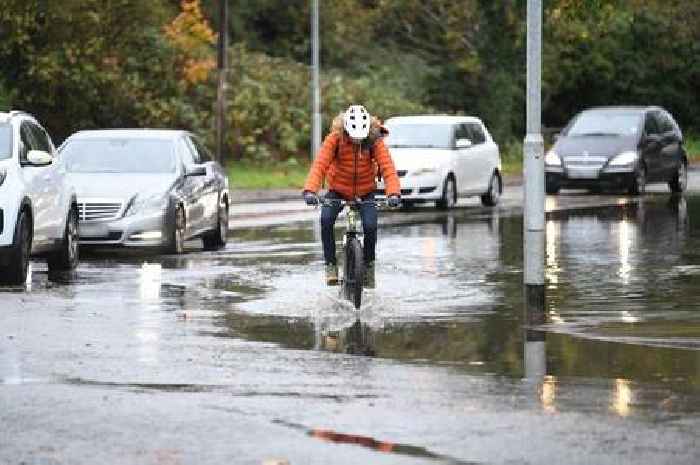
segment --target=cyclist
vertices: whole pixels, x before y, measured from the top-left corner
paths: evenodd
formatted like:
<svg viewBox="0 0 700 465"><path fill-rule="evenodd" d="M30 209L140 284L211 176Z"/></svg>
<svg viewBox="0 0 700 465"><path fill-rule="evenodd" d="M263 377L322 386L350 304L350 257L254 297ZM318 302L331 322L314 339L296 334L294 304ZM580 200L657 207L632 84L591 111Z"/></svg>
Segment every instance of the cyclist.
<svg viewBox="0 0 700 465"><path fill-rule="evenodd" d="M394 208L400 206L400 182L390 154L381 138L389 132L381 124L378 118L372 117L362 105L351 105L333 120L331 131L326 137L310 169L303 191L304 200L309 205L318 205L319 201L317 193L326 177L328 186L327 199L362 200L360 211L364 235L365 287L374 288L374 265L377 234L377 208L373 202L376 188L376 176L379 172L384 180L388 206ZM338 285L338 269L336 259L334 225L342 206L331 204L323 205L321 215L322 238L327 285Z"/></svg>

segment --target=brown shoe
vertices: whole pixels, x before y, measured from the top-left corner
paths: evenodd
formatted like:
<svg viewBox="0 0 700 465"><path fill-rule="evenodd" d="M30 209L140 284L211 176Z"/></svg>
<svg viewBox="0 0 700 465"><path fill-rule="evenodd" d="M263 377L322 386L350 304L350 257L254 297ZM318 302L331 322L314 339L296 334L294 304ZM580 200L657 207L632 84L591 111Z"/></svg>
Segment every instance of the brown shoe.
<svg viewBox="0 0 700 465"><path fill-rule="evenodd" d="M333 264L325 264L326 284L329 286L338 286L338 269L337 265Z"/></svg>
<svg viewBox="0 0 700 465"><path fill-rule="evenodd" d="M363 286L368 289L375 289L375 269L374 262L370 262L365 265L364 274Z"/></svg>

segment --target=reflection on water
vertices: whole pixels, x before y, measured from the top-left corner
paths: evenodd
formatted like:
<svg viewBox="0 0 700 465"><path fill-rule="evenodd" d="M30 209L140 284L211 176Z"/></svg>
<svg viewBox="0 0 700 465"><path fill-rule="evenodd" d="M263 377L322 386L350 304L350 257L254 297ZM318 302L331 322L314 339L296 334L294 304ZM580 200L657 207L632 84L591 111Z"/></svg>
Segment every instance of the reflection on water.
<svg viewBox="0 0 700 465"><path fill-rule="evenodd" d="M322 297L327 291L313 273L321 253L312 249L300 265L297 255L285 273L285 261L276 262L281 271L268 283L270 291L222 316L223 335L273 342L289 347L446 365L473 373L496 374L529 381L543 412L556 413L576 403L577 380L584 380L595 388L597 405L608 405L617 416L631 415L643 396L651 397L650 404L668 406L672 392L700 392L700 351L649 346L653 344L689 347L700 346L700 323L695 309L700 275L699 231L694 231L690 219L700 208L698 199L646 196L637 203L627 201L607 207L556 211L548 214L546 226L546 276L548 303L546 321L524 334L522 328L522 217L505 215L473 215L451 212L439 220L414 214L380 230L377 291L370 294L368 307L356 313ZM293 251L299 244L285 242ZM275 250L275 261L285 250ZM648 382L662 387L650 390Z"/></svg>

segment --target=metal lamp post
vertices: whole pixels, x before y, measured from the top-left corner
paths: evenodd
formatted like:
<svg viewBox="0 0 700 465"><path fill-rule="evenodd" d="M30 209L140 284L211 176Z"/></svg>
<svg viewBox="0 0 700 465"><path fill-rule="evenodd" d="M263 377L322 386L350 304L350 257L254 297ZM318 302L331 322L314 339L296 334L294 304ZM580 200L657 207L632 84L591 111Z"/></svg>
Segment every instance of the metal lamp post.
<svg viewBox="0 0 700 465"><path fill-rule="evenodd" d="M311 21L312 23L312 85L313 103L311 157L312 161L321 146L321 124L320 101L320 88L319 69L320 65L319 48L319 0L313 0Z"/></svg>
<svg viewBox="0 0 700 465"><path fill-rule="evenodd" d="M525 303L528 322L538 322L543 319L545 306L544 270L545 228L544 155L544 145L541 130L541 65L542 43L542 0L528 0L527 7L527 132L524 142L524 199L525 203L524 222L524 275Z"/></svg>

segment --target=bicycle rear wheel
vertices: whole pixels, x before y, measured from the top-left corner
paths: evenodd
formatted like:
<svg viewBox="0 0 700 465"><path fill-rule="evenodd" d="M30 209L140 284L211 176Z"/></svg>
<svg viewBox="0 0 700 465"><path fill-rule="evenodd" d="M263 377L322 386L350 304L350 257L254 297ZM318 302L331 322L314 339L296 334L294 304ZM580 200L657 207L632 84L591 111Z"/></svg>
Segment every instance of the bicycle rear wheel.
<svg viewBox="0 0 700 465"><path fill-rule="evenodd" d="M361 304L363 285L363 256L362 245L357 237L350 237L347 242L345 248L344 281L344 297L348 300L353 303L356 309L360 308Z"/></svg>

